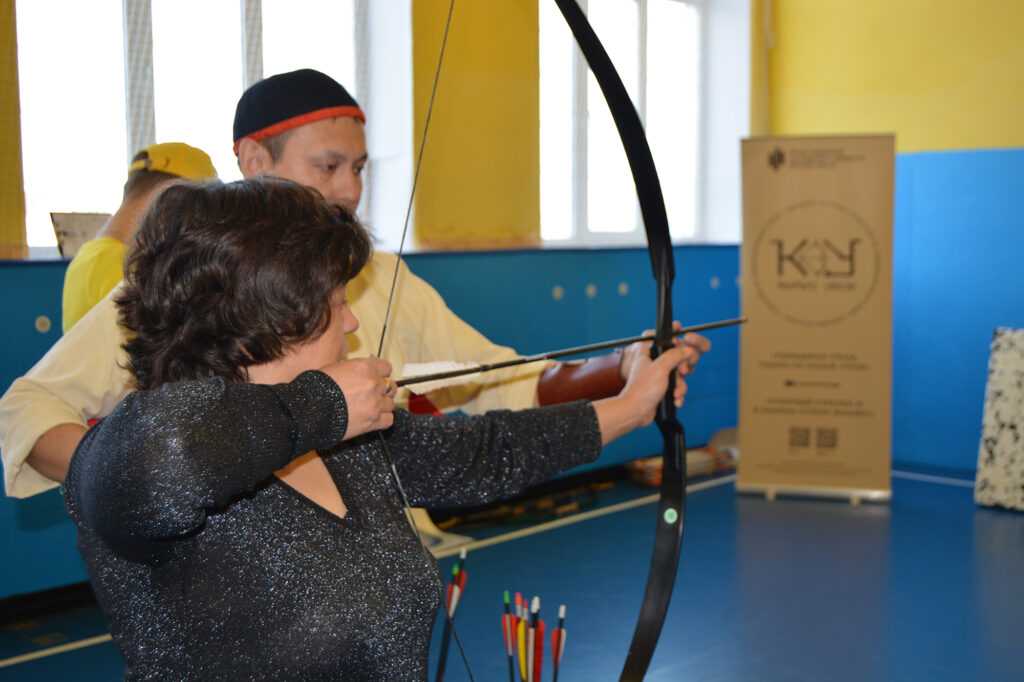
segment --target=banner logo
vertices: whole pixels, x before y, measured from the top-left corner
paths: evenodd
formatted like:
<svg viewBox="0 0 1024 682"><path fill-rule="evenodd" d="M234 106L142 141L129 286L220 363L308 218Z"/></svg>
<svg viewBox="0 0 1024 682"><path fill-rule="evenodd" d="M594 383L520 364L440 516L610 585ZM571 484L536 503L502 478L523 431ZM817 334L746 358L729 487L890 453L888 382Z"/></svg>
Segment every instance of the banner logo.
<svg viewBox="0 0 1024 682"><path fill-rule="evenodd" d="M832 202L809 201L787 208L769 220L758 236L753 251L753 279L759 295L770 309L785 319L801 324L818 326L839 323L857 312L873 295L878 278L880 257L874 235L860 216L839 204Z"/></svg>

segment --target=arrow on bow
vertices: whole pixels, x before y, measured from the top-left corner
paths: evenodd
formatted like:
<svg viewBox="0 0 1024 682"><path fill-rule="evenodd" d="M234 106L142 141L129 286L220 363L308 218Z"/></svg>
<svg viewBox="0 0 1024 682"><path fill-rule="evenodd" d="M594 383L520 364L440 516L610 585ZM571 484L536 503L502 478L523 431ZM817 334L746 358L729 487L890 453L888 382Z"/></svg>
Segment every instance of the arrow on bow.
<svg viewBox="0 0 1024 682"><path fill-rule="evenodd" d="M463 363L435 363L449 366L459 365L450 369L400 378L394 383L399 387L432 383L444 384L449 380L486 372L537 362L557 359L600 350L623 348L636 342L656 341L659 337L655 334L644 335L594 343L520 357L515 359L483 364ZM746 322L746 318L734 318L684 327L672 331L672 337L678 337L690 333L716 329L739 325ZM428 392L441 386L432 386L425 388L421 388L418 392Z"/></svg>

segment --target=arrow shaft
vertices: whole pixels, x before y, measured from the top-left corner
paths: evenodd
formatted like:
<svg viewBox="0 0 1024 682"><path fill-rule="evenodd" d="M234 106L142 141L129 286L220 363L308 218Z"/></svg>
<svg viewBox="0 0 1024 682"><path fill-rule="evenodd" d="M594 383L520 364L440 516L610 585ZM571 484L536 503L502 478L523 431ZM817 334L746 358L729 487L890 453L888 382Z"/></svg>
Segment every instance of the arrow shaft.
<svg viewBox="0 0 1024 682"><path fill-rule="evenodd" d="M481 365L475 367L410 377L405 377L395 381L398 387L414 385L420 383L460 377L536 362L549 360L601 350L624 347L636 342L656 340L657 336L652 334L618 339L573 347L544 353L520 357L516 359ZM672 333L676 337L691 333L740 325L746 322L746 318L734 318L685 327Z"/></svg>

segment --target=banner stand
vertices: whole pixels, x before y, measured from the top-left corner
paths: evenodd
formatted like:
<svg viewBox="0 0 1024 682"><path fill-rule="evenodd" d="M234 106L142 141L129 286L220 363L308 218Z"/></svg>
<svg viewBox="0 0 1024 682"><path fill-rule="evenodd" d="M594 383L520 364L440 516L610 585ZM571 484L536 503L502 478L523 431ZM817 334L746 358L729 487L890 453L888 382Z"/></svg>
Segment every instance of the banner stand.
<svg viewBox="0 0 1024 682"><path fill-rule="evenodd" d="M742 309L749 322L741 329L738 492L764 494L769 500L784 495L847 499L853 504L888 501L891 493L892 306L892 239L895 138L890 135L870 136L753 138L742 142L743 202Z"/></svg>
<svg viewBox="0 0 1024 682"><path fill-rule="evenodd" d="M752 495L763 495L766 500L775 501L777 497L807 497L811 498L847 500L852 506L858 506L863 502L885 503L891 500L891 489L877 490L862 490L839 488L789 486L772 486L746 485L737 483L735 487L738 493Z"/></svg>

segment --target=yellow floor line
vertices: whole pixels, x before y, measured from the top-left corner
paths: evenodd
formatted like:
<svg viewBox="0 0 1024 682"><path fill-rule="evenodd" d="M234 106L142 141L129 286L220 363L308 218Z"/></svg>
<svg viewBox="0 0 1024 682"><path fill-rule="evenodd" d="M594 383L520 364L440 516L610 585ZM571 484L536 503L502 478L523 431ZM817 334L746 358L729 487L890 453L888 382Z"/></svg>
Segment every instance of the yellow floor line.
<svg viewBox="0 0 1024 682"><path fill-rule="evenodd" d="M632 500L574 515L488 538L471 542L455 547L450 547L435 553L436 559L457 555L464 549L468 552L552 530L618 512L655 503L660 499L657 493ZM727 476L687 486L687 492L691 493L721 486L735 481L736 475Z"/></svg>
<svg viewBox="0 0 1024 682"><path fill-rule="evenodd" d="M972 479L965 479L916 473L904 471L895 470L891 473L892 478L899 478L909 480L947 485L958 487L975 488L975 481Z"/></svg>
<svg viewBox="0 0 1024 682"><path fill-rule="evenodd" d="M25 654L6 659L0 660L0 668L4 668L38 659L112 641L111 634L105 634Z"/></svg>

